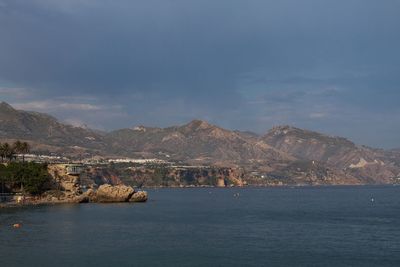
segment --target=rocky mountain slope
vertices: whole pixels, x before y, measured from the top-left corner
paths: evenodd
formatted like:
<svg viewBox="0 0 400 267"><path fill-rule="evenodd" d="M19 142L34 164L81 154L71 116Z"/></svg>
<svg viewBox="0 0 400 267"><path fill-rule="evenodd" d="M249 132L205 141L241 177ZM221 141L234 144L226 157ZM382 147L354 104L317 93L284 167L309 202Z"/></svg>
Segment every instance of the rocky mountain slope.
<svg viewBox="0 0 400 267"><path fill-rule="evenodd" d="M0 141L20 139L30 141L35 151L62 153L77 156L104 155L157 158L188 163L196 165L211 165L244 168L247 173L253 173L254 183L267 184L279 184L282 180L284 184L347 184L396 183L400 174L400 154L398 150L386 151L359 146L344 138L329 136L319 133L287 126L274 127L265 136L259 136L253 133L227 130L200 120L195 120L185 125L162 128L138 127L117 130L109 133L100 133L93 130L67 125L46 114L16 110L3 101L0 105Z"/></svg>
<svg viewBox="0 0 400 267"><path fill-rule="evenodd" d="M90 150L101 152L105 149L104 137L97 132L92 130L73 126L60 123L53 117L49 115L41 113L17 110L5 102L0 102L0 139L18 139L31 141L36 149L50 152L61 151L60 148L65 152L80 152Z"/></svg>
<svg viewBox="0 0 400 267"><path fill-rule="evenodd" d="M342 170L351 175L362 178L365 181L371 183L390 183L400 172L399 168L396 165L396 156L389 158L387 152L382 150L374 149L363 146L359 146L344 138L324 135L320 133L287 126L280 126L272 129L264 136L261 139L273 147L279 150L292 155L297 158L306 160L317 161L337 170Z"/></svg>
<svg viewBox="0 0 400 267"><path fill-rule="evenodd" d="M185 125L166 128L156 128L138 127L131 129L124 129L112 132L107 135L107 139L111 145L110 151L114 152L121 151L128 155L146 153L154 155L165 156L172 159L201 164L210 164L210 163L223 165L230 164L245 164L260 160L268 160L272 161L281 160L291 160L293 157L270 146L261 140L250 138L245 134L241 134L218 127L199 120L195 120Z"/></svg>

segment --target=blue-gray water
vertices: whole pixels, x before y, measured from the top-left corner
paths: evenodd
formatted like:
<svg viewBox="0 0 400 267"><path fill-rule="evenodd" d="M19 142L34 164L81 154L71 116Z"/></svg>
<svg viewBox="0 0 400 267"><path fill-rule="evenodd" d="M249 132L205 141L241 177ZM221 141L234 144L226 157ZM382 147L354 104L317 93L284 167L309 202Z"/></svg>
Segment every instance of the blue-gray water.
<svg viewBox="0 0 400 267"><path fill-rule="evenodd" d="M150 201L143 204L91 204L47 206L0 210L0 266L211 266L400 266L400 187L336 187L314 188L305 188L187 189L171 189L149 190ZM11 225L18 222L24 225L19 229L13 229Z"/></svg>

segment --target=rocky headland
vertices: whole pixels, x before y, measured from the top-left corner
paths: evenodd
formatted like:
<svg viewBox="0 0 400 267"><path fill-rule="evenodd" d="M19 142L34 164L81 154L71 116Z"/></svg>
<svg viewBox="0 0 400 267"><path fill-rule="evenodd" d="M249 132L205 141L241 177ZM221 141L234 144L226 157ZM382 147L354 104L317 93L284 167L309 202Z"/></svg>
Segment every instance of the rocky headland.
<svg viewBox="0 0 400 267"><path fill-rule="evenodd" d="M87 177L87 173L84 171L78 175L72 175L67 173L67 164L52 164L47 166L49 177L50 178L47 190L40 194L36 195L25 195L21 193L17 194L2 204L3 207L10 206L32 205L47 204L52 204L73 203L77 204L82 203L105 203L128 202L146 202L148 198L148 195L146 191L139 191L132 187L127 185L121 184L114 185L105 183L99 186Z"/></svg>
<svg viewBox="0 0 400 267"><path fill-rule="evenodd" d="M29 198L25 199L24 204L46 204L69 203L106 203L129 202L146 202L148 197L147 191L136 191L133 187L122 185L118 185L114 186L109 184L105 184L100 186L97 190L93 189L89 189L84 192L68 192L55 190L47 191L42 195L38 197L34 198Z"/></svg>

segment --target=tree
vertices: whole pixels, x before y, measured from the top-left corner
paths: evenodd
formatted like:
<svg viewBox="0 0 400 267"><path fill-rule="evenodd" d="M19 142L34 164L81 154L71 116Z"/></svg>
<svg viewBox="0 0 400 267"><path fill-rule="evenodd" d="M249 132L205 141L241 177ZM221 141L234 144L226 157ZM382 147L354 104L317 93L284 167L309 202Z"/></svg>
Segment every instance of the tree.
<svg viewBox="0 0 400 267"><path fill-rule="evenodd" d="M1 189L1 193L5 193L5 185L9 180L10 174L8 169L6 165L2 164L0 164L0 173Z"/></svg>
<svg viewBox="0 0 400 267"><path fill-rule="evenodd" d="M4 160L4 152L3 145L4 144L0 143L0 152L1 162L5 161Z"/></svg>
<svg viewBox="0 0 400 267"><path fill-rule="evenodd" d="M4 160L4 158L9 159L9 161L11 161L15 154L15 152L12 146L11 147L8 143L4 143L1 145L0 152L2 160L3 162Z"/></svg>
<svg viewBox="0 0 400 267"><path fill-rule="evenodd" d="M6 150L5 148L6 154L6 158L8 158L10 162L11 162L11 161L15 156L15 151L13 147L7 143L6 144Z"/></svg>
<svg viewBox="0 0 400 267"><path fill-rule="evenodd" d="M30 145L26 142L22 142L18 140L14 143L14 146L13 146L17 154L22 154L23 158L23 163L25 160L25 154L29 153L30 149Z"/></svg>
<svg viewBox="0 0 400 267"><path fill-rule="evenodd" d="M14 190L19 187L21 192L25 192L34 195L41 194L46 190L50 188L51 178L47 170L47 165L31 162L27 162L23 163L19 162L12 162L6 165L6 181L8 182L10 189Z"/></svg>
<svg viewBox="0 0 400 267"><path fill-rule="evenodd" d="M13 147L16 152L19 153L19 150L20 152L22 146L22 142L19 140L18 140L14 142Z"/></svg>
<svg viewBox="0 0 400 267"><path fill-rule="evenodd" d="M15 141L12 147L16 154L20 154L21 153L22 143L22 142L18 140L16 141Z"/></svg>

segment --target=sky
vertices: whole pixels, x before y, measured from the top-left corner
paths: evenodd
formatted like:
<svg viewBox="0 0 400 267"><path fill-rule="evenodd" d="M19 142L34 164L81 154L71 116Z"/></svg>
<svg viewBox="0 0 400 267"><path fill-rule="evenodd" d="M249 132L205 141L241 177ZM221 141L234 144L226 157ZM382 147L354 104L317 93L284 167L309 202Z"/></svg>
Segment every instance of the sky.
<svg viewBox="0 0 400 267"><path fill-rule="evenodd" d="M67 123L87 126L107 131L139 125L164 127L186 123L193 119L203 119L228 129L247 130L262 134L273 126L285 124L346 137L357 143L374 147L391 148L400 147L400 0L205 0L199 1L181 0L0 0L0 101L5 101L20 109L49 113Z"/></svg>

